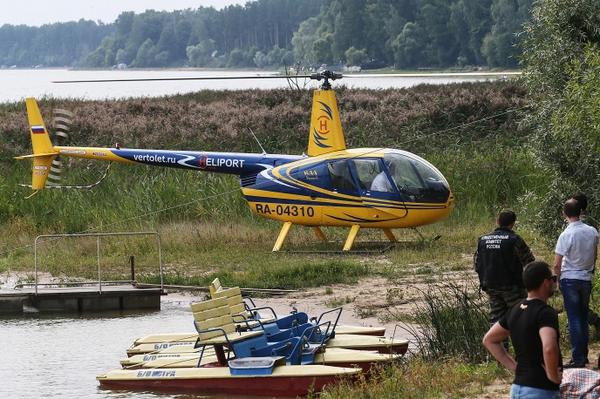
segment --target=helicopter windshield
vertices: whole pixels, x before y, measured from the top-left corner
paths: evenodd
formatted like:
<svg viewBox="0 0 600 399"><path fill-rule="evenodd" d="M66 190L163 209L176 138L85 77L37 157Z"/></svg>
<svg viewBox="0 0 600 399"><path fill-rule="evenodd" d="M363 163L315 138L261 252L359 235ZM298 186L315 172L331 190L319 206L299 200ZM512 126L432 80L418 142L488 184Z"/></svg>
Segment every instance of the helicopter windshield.
<svg viewBox="0 0 600 399"><path fill-rule="evenodd" d="M430 202L434 202L438 203L447 201L449 194L449 187L443 176L432 166L422 160L397 153L389 153L384 155L384 162L388 170L400 192L407 196L409 201Z"/></svg>

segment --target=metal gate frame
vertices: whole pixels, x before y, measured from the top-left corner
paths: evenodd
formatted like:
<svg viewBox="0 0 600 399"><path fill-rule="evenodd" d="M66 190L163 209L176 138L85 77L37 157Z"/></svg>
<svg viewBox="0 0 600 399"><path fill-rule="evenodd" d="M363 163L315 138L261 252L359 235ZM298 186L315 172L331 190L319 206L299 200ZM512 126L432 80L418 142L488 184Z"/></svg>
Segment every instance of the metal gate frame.
<svg viewBox="0 0 600 399"><path fill-rule="evenodd" d="M35 280L35 295L38 295L38 263L37 248L39 240L47 238L66 238L89 237L96 237L97 245L97 258L98 280L98 292L102 294L101 266L100 261L100 238L103 237L126 236L137 236L152 235L156 237L158 248L159 274L160 276L160 287L162 291L164 287L163 279L162 256L161 239L158 232L154 231L155 232L124 232L102 233L85 233L63 234L55 234L39 235L35 238L34 245L34 258Z"/></svg>

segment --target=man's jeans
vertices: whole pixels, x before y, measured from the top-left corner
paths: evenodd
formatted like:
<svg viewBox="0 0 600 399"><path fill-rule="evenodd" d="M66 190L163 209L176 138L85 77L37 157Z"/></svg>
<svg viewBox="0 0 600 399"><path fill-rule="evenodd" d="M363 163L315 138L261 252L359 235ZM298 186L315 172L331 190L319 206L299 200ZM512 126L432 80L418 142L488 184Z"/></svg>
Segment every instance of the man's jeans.
<svg viewBox="0 0 600 399"><path fill-rule="evenodd" d="M512 384L511 389L510 395L510 399L559 399L559 391L548 390L537 388L514 384Z"/></svg>
<svg viewBox="0 0 600 399"><path fill-rule="evenodd" d="M589 334L588 323L589 302L591 291L591 282L582 280L570 279L560 279L560 287L564 301L564 306L567 313L570 340L572 348L572 361L577 365L584 365L587 363Z"/></svg>

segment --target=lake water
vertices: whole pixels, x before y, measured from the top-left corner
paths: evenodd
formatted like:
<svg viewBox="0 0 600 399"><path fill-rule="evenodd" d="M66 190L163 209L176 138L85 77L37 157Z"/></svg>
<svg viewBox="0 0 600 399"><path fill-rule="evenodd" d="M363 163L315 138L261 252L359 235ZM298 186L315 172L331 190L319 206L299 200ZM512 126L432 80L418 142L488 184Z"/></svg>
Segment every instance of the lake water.
<svg viewBox="0 0 600 399"><path fill-rule="evenodd" d="M210 89L216 90L265 89L288 87L286 79L202 81L172 81L93 83L61 84L53 83L53 81L68 80L85 80L143 78L233 76L252 76L270 74L275 72L240 71L222 70L217 71L197 70L84 70L48 69L2 69L0 73L0 102L12 102L21 101L27 97L38 97L49 96L61 98L103 99L148 96L152 97ZM373 88L399 88L408 87L423 83L432 84L442 84L456 82L486 80L490 77L460 77L426 78L422 77L406 78L395 78L383 77L381 78L347 79L341 80L343 84L350 87ZM306 82L307 87L316 87L318 82ZM304 85L304 78L299 83Z"/></svg>
<svg viewBox="0 0 600 399"><path fill-rule="evenodd" d="M163 310L154 312L105 313L94 315L35 315L0 319L0 336L2 340L2 359L0 363L0 398L138 398L142 399L159 398L190 398L190 395L166 395L144 392L113 391L100 389L95 376L110 370L120 368L119 360L126 358L125 350L129 347L135 338L157 332L192 331L192 316L189 310L189 302L163 302Z"/></svg>

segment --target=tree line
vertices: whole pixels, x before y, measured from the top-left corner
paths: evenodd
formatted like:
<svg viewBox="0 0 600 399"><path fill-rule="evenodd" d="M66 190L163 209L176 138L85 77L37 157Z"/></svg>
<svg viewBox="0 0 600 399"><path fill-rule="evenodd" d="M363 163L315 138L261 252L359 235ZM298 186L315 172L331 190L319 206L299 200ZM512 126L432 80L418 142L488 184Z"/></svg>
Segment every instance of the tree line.
<svg viewBox="0 0 600 399"><path fill-rule="evenodd" d="M311 62L341 62L354 65L373 63L376 67L393 65L398 68L441 67L476 65L486 65L492 67L512 67L518 65L518 34L529 17L533 0L329 0L317 16L310 18L302 23L292 39L293 48L297 60L307 60Z"/></svg>
<svg viewBox="0 0 600 399"><path fill-rule="evenodd" d="M34 27L22 25L15 26L6 24L0 27L0 66L7 67L15 66L22 67L47 66L73 66L77 61L82 59L99 46L103 38L111 35L115 25L98 23L82 19L76 22L57 23Z"/></svg>
<svg viewBox="0 0 600 399"><path fill-rule="evenodd" d="M143 13L123 12L112 25L83 21L45 25L39 28L5 25L0 28L0 65L32 66L39 64L46 66L112 67L119 64L134 67L192 66L197 67L263 67L290 65L317 66L323 64L408 68L468 66L515 67L519 56L518 35L529 16L532 0L258 0L217 10L211 7L168 12L147 11Z"/></svg>

